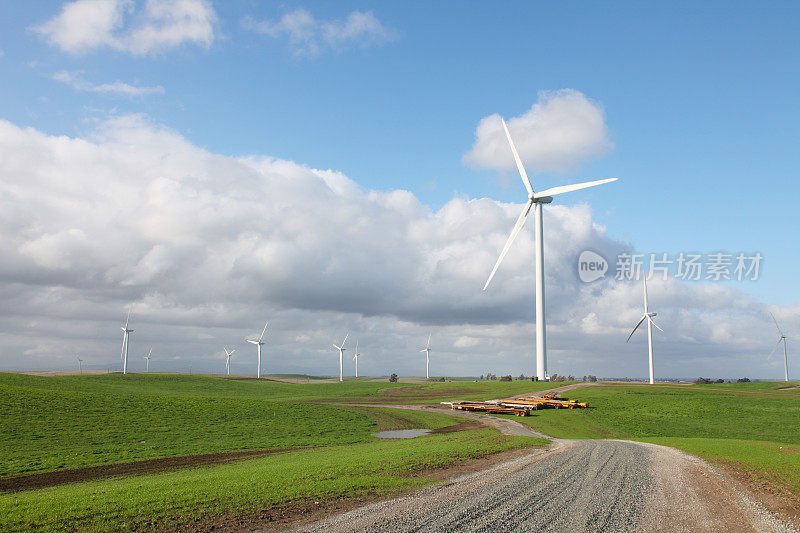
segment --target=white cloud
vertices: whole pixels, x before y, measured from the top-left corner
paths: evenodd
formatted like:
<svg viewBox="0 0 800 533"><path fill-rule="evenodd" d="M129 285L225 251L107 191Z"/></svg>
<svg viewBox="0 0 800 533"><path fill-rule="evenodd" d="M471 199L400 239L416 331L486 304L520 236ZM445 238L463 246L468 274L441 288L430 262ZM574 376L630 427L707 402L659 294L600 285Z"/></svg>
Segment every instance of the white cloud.
<svg viewBox="0 0 800 533"><path fill-rule="evenodd" d="M508 119L507 124L519 154L529 172L553 171L562 173L574 170L590 159L604 154L613 147L606 128L604 112L599 104L589 99L579 91L568 89L555 91L540 91L537 101L529 111L520 116ZM494 114L481 119L476 130L476 139L471 151L464 155L464 161L472 166L504 170L510 170L516 168L499 116Z"/></svg>
<svg viewBox="0 0 800 533"><path fill-rule="evenodd" d="M119 355L119 323L129 302L135 302L132 354L153 348L155 370L220 370L220 347L237 348L233 371L252 374L254 357L243 338L260 333L264 320L270 319L265 370L334 374L338 359L329 344L349 331L365 355L360 364L364 374L424 373L424 357L417 351L433 331L432 375L531 374L532 367L533 235L525 227L487 292L480 290L521 207L488 199L454 198L436 211L422 204L410 191L367 191L341 173L263 156L231 157L202 150L177 133L136 115L109 118L85 139L55 136L0 120L0 318L0 369L70 367L79 352L92 368L117 367ZM546 206L546 234L549 367L552 373L646 376L646 339L638 334L626 345L625 338L642 313L640 285L609 279L582 285L574 269L580 251L591 248L608 259L631 247L608 236L587 205L572 207ZM770 307L729 287L655 280L649 286L651 304L665 333L656 332L657 376L777 376L779 368L763 360L776 339L767 309L774 311L786 331L800 331L800 307Z"/></svg>
<svg viewBox="0 0 800 533"><path fill-rule="evenodd" d="M81 77L79 73L67 71L59 71L53 75L53 79L66 84L79 91L132 97L156 94L164 94L164 89L160 86L136 86L125 83L118 80L112 83L98 84L92 84Z"/></svg>
<svg viewBox="0 0 800 533"><path fill-rule="evenodd" d="M242 24L247 28L274 38L287 38L295 56L315 56L326 51L340 51L347 48L360 48L365 49L395 40L399 35L397 31L386 27L370 12L353 11L343 20L333 20L325 21L315 19L311 13L303 8L284 14L278 21L256 21L246 17Z"/></svg>
<svg viewBox="0 0 800 533"><path fill-rule="evenodd" d="M188 42L208 48L214 42L214 25L217 19L212 6L207 0L146 0L143 9L138 9L133 0L77 0L64 4L61 11L56 17L32 29L47 38L49 43L69 53L81 53L100 48L107 47L137 55L153 54Z"/></svg>

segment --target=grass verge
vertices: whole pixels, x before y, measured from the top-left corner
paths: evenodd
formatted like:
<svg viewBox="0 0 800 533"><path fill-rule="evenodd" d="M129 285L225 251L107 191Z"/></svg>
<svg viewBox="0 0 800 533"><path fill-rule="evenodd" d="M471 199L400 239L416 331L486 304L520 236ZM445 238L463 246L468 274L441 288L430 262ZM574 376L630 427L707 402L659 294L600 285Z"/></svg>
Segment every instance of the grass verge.
<svg viewBox="0 0 800 533"><path fill-rule="evenodd" d="M546 434L559 438L574 439L617 438L649 442L675 447L702 457L734 464L767 481L780 483L800 495L800 399L795 395L754 395L705 389L701 387L673 388L637 386L633 387L593 387L571 391L568 395L590 403L591 409L538 411L535 417L515 418ZM733 390L772 390L776 383L730 384Z"/></svg>
<svg viewBox="0 0 800 533"><path fill-rule="evenodd" d="M217 520L242 513L244 509L267 509L318 500L388 495L433 482L430 478L414 477L410 474L521 447L546 444L546 440L527 437L508 437L489 429L427 436L406 440L386 440L333 448L307 450L211 467L75 484L19 493L0 495L0 529L14 531L37 529L117 530L122 529L162 529L182 524Z"/></svg>

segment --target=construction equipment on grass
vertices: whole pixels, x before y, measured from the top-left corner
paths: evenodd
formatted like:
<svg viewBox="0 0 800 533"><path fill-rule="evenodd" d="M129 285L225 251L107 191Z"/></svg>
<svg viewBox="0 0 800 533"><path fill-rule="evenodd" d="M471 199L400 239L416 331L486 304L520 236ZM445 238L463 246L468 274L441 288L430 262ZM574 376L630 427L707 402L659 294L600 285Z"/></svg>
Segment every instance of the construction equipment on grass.
<svg viewBox="0 0 800 533"><path fill-rule="evenodd" d="M513 414L516 416L528 416L531 411L547 408L559 409L564 408L572 409L577 408L587 408L588 404L584 402L578 402L574 400L563 399L559 399L552 395L543 395L543 397L522 397L509 400L492 400L483 402L469 401L462 401L440 402L444 405L448 405L454 410L472 411L485 412L491 414Z"/></svg>

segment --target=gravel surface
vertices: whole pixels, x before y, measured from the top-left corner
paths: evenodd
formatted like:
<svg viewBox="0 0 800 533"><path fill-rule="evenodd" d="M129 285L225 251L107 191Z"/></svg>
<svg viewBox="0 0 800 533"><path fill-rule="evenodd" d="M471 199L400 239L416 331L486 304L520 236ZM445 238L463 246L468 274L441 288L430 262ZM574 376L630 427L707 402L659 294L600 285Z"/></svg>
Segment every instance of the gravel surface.
<svg viewBox="0 0 800 533"><path fill-rule="evenodd" d="M313 523L296 526L298 532L516 532L614 532L650 531L790 532L795 530L764 509L702 460L672 448L643 443L609 440L568 441L555 439L551 447L451 481L445 485L425 489L411 495L372 504Z"/></svg>
<svg viewBox="0 0 800 533"><path fill-rule="evenodd" d="M532 454L481 472L453 480L449 485L421 491L411 496L373 504L297 529L310 532L356 531L385 532L440 531L495 532L502 531L584 531L627 532L636 529L653 479L648 467L650 450L631 443L616 441L560 441L550 450Z"/></svg>

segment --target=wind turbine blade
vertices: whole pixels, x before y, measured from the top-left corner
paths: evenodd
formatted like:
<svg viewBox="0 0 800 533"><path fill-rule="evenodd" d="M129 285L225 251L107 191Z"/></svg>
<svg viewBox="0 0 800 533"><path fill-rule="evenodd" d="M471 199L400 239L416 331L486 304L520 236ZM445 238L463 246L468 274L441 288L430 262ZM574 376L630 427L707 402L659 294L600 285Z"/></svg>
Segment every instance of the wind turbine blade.
<svg viewBox="0 0 800 533"><path fill-rule="evenodd" d="M775 322L776 327L781 335L783 336L782 330L780 328L773 314L770 311L770 316L772 317L774 324Z"/></svg>
<svg viewBox="0 0 800 533"><path fill-rule="evenodd" d="M496 263L487 280L483 289L485 291L489 285L498 268L511 246L517 235L521 230L525 222L532 206L534 202L530 199L524 208L513 229Z"/></svg>
<svg viewBox="0 0 800 533"><path fill-rule="evenodd" d="M644 290L644 306L645 314L647 314L648 310L648 299L647 290L646 279L646 275L642 275Z"/></svg>
<svg viewBox="0 0 800 533"><path fill-rule="evenodd" d="M773 349L768 356L767 360L770 360L772 356L775 352L783 339L783 337L782 337L780 338L779 338L776 344Z"/></svg>
<svg viewBox="0 0 800 533"><path fill-rule="evenodd" d="M127 329L129 322L130 314L131 310L131 306L129 306L129 307L126 318L125 329Z"/></svg>
<svg viewBox="0 0 800 533"><path fill-rule="evenodd" d="M627 343L638 328L647 317L648 319L647 315L643 315L641 319L639 321L634 328L626 341L626 343Z"/></svg>
<svg viewBox="0 0 800 533"><path fill-rule="evenodd" d="M342 343L342 348L344 348L344 346L349 335L349 331L348 331Z"/></svg>
<svg viewBox="0 0 800 533"><path fill-rule="evenodd" d="M433 332L429 333L429 337L426 345L426 349L428 349L430 345L430 342L432 333Z"/></svg>
<svg viewBox="0 0 800 533"><path fill-rule="evenodd" d="M505 121L501 116L501 121L506 135L522 180L530 196L534 196L535 194L530 181L516 149Z"/></svg>
<svg viewBox="0 0 800 533"><path fill-rule="evenodd" d="M592 187L615 181L619 178L609 178L611 179L606 179L569 185L554 187L535 194L534 198L541 198L549 196L553 196L586 188Z"/></svg>
<svg viewBox="0 0 800 533"><path fill-rule="evenodd" d="M342 349L338 346L334 344L331 345L338 350L340 350Z"/></svg>
<svg viewBox="0 0 800 533"><path fill-rule="evenodd" d="M665 331L661 328L648 316L648 319L651 324L655 327L662 332Z"/></svg>
<svg viewBox="0 0 800 533"><path fill-rule="evenodd" d="M263 337L268 325L268 321L267 321L260 337L259 338L259 343L263 338Z"/></svg>

